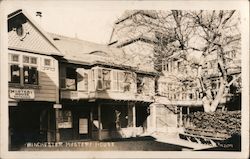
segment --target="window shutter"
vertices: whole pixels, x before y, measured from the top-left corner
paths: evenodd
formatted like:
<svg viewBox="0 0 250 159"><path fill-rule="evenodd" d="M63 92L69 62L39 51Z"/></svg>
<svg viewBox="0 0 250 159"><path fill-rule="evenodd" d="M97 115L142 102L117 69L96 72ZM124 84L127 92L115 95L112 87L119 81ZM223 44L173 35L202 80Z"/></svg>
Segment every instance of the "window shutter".
<svg viewBox="0 0 250 159"><path fill-rule="evenodd" d="M95 86L94 74L94 70L89 70L89 77L88 75L89 82L88 86L90 91L94 91L95 89L94 90Z"/></svg>
<svg viewBox="0 0 250 159"><path fill-rule="evenodd" d="M77 68L77 87L79 91L87 91L88 89L88 85L87 87L88 81L88 76L87 71L83 68Z"/></svg>
<svg viewBox="0 0 250 159"><path fill-rule="evenodd" d="M103 90L103 82L102 78L103 80L102 73L102 69L98 69L96 70L96 74L95 78L97 82L97 86L96 89L99 90Z"/></svg>
<svg viewBox="0 0 250 159"><path fill-rule="evenodd" d="M104 72L102 72L103 78L103 89L107 90L111 89L110 88L111 76L110 78L111 74L110 72L112 71L105 69L101 70Z"/></svg>
<svg viewBox="0 0 250 159"><path fill-rule="evenodd" d="M124 79L125 75L124 77L124 72L118 72L118 79L119 91L124 92Z"/></svg>
<svg viewBox="0 0 250 159"><path fill-rule="evenodd" d="M119 73L115 70L112 70L112 83L111 81L112 85L112 90L114 91L118 91L118 77L117 73Z"/></svg>

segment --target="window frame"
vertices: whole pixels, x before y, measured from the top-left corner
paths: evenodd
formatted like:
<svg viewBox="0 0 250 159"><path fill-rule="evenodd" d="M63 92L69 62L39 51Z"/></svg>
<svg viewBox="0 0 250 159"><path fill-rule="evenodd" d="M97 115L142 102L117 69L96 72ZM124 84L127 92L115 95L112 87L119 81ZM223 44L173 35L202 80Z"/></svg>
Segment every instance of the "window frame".
<svg viewBox="0 0 250 159"><path fill-rule="evenodd" d="M77 90L77 73L76 68L72 67L66 67L65 70L66 68L65 72L66 70L65 77L65 88L63 89L75 91ZM67 82L69 79L73 81L74 79L74 88L67 87ZM70 69L74 70L74 76L76 77L71 78L67 76L69 76L68 71L68 69Z"/></svg>
<svg viewBox="0 0 250 159"><path fill-rule="evenodd" d="M112 71L109 69L102 69L102 73L103 87L104 90L111 90L112 88L111 84L112 80L111 81L112 74L111 76L112 72L111 74ZM108 74L109 75L108 79L106 79L104 78L108 76L104 76ZM105 71L109 73L106 74L104 73ZM108 87L105 86L109 85L108 86Z"/></svg>
<svg viewBox="0 0 250 159"><path fill-rule="evenodd" d="M12 53L8 53L9 57L8 62L8 70L9 76L8 83L13 85L26 86L38 86L39 84L39 64L38 66L39 61L39 57L27 55L25 54ZM29 67L30 69L28 71L32 69L32 68L36 68L35 75L35 83L25 83L24 67ZM19 68L19 82L13 82L12 77L12 72L11 67L15 65L17 65ZM31 63L31 58L36 59L36 61L35 63ZM15 59L12 57L16 56L18 57L18 61L12 59ZM24 60L27 56L28 60L29 61L24 62ZM27 75L29 76L29 74ZM29 78L31 77L27 77Z"/></svg>

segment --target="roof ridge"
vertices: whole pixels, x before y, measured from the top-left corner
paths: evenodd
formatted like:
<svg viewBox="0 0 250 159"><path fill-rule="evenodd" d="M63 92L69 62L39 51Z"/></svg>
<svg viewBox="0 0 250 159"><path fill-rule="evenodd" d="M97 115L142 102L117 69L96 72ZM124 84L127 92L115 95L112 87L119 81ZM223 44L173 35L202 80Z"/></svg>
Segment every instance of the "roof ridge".
<svg viewBox="0 0 250 159"><path fill-rule="evenodd" d="M85 42L89 43L102 46L106 47L110 47L106 44L104 44L91 41L80 39L81 38L72 37L65 35L60 34L56 33L48 32L47 33L53 36L54 34L54 36L58 36L59 37L64 38L64 40L72 40L80 42L82 42L87 43ZM53 38L55 37L51 37Z"/></svg>

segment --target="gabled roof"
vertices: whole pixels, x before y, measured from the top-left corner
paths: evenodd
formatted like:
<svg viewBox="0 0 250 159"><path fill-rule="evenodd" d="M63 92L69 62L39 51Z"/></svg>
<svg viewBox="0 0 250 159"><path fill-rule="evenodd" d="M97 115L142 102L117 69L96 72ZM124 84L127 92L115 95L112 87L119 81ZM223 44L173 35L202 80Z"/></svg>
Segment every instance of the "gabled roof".
<svg viewBox="0 0 250 159"><path fill-rule="evenodd" d="M73 38L55 34L53 33L48 33L52 38L57 46L58 47L62 50L64 54L64 58L69 62L77 64L90 65L94 65L98 64L123 68L127 68L139 71L141 71L144 73L154 72L156 70L151 69L151 70L144 68L139 67L141 68L136 67L139 65L133 61L135 60L130 58L130 55L126 54L122 49L109 46L92 42L87 41L76 38Z"/></svg>
<svg viewBox="0 0 250 159"><path fill-rule="evenodd" d="M140 14L150 18L155 19L157 18L156 15L155 11L151 10L126 10L122 16L114 23L117 24L118 24L130 18L135 15Z"/></svg>
<svg viewBox="0 0 250 159"><path fill-rule="evenodd" d="M62 52L68 55L83 54L89 54L95 52L102 52L109 53L110 51L114 51L117 53L122 53L122 50L118 49L114 49L105 45L87 41L76 38L69 37L52 33L48 33L53 40L54 44L61 49Z"/></svg>
<svg viewBox="0 0 250 159"><path fill-rule="evenodd" d="M50 55L63 56L61 52L57 46L55 45L54 45L53 41L50 36L47 35L47 32L46 32L29 16L24 10L20 9L13 12L8 15L8 32L12 31L14 24L15 20L19 18L22 20L20 21L26 22L28 21L32 26L39 34L46 42L45 42L42 44L36 43L28 44L30 41L26 43L21 43L18 41L13 41L14 38L13 35L9 35L11 42L9 42L9 49L20 50L24 51L37 53L42 54ZM32 50L32 47L25 47L31 45L37 45L37 47L33 47L37 49L36 50ZM29 39L31 40L31 42L38 39ZM29 31L27 34L31 34ZM48 47L49 45L49 48L45 48ZM33 28L28 28L31 29Z"/></svg>
<svg viewBox="0 0 250 159"><path fill-rule="evenodd" d="M156 44L157 42L152 38L150 38L146 36L137 36L139 37L132 38L127 40L123 42L116 46L119 48L120 48L133 43L139 41L140 41L151 44ZM109 45L111 45L110 43Z"/></svg>

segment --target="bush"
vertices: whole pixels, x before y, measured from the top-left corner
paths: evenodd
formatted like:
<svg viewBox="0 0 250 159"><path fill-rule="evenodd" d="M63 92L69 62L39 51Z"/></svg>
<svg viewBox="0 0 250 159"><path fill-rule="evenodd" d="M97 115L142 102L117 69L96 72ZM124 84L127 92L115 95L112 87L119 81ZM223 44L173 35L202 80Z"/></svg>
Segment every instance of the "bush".
<svg viewBox="0 0 250 159"><path fill-rule="evenodd" d="M188 117L190 118L190 122L197 128L205 129L207 130L211 130L215 132L225 132L230 135L235 135L233 134L240 135L241 131L241 111L228 111L226 112L218 111L216 112L211 113L201 112L196 112L192 113L187 116Z"/></svg>

